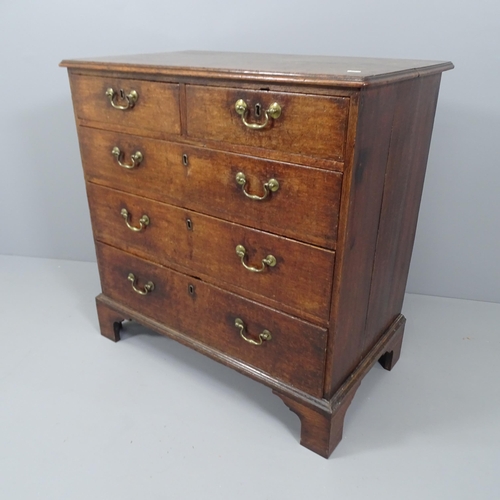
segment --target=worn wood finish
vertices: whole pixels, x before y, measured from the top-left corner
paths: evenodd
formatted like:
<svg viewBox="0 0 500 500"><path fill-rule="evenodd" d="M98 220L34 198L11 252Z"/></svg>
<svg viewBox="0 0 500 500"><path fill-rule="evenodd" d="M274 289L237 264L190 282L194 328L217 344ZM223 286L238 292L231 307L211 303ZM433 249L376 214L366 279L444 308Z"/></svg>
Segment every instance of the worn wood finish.
<svg viewBox="0 0 500 500"><path fill-rule="evenodd" d="M285 151L274 150L258 148L239 144L222 143L212 140L205 140L201 141L187 137L186 135L169 135L162 132L152 130L148 130L146 135L150 138L182 144L186 147L192 146L206 148L212 150L219 151L223 150L224 152L247 156L268 161L273 161L335 171L336 172L343 172L344 168L344 163L339 161L323 159ZM77 119L77 123L81 127L103 130L108 130L128 135L131 134L143 134L139 131L134 131L127 127L116 124L107 126L100 122L91 120Z"/></svg>
<svg viewBox="0 0 500 500"><path fill-rule="evenodd" d="M123 317L113 309L96 299L96 304L100 330L102 335L115 342L120 341L120 331L125 318Z"/></svg>
<svg viewBox="0 0 500 500"><path fill-rule="evenodd" d="M79 132L82 161L86 178L90 181L157 200L163 201L259 229L269 231L330 249L335 249L342 174L277 162L261 160L250 157L125 134L80 127ZM263 201L249 200L235 180L237 172L244 172L248 182L246 189L249 194L264 195L263 183L275 177L280 184L280 189ZM130 155L139 150L144 158L139 166L131 170L120 167L110 151L116 146L125 153L124 161L130 162ZM183 164L183 154L187 155L187 165Z"/></svg>
<svg viewBox="0 0 500 500"><path fill-rule="evenodd" d="M269 386L301 418L301 444L327 458L341 439L345 414L360 383L377 360L390 371L400 357L405 320L400 311L408 272L441 74L454 65L443 62L188 52L62 62L69 70L103 292L96 298L101 334L117 342L122 320L131 318ZM241 97L249 106L248 122L260 122L253 115L257 102L265 109L274 101L282 105L282 115L262 130L251 130L243 124L233 105ZM103 93L108 86L127 89L132 82L140 97L132 112L113 110ZM262 195L262 183L276 177L281 188L264 201L248 200L234 179L240 170L247 176L249 192ZM269 253L276 257L277 265L260 274L244 269L234 249L240 243L247 249L247 264L257 267ZM117 145L128 157L138 149L145 155L141 165L129 171L118 166L110 150ZM266 328L273 338L256 346L244 340L234 322L238 316L247 324L247 337L255 341ZM139 234L128 229L119 211L128 209L133 226L146 213L151 223ZM155 286L146 296L134 291L127 275L134 273L139 292L151 280Z"/></svg>
<svg viewBox="0 0 500 500"><path fill-rule="evenodd" d="M376 244L385 175L386 162L389 153L394 110L396 105L394 98L396 90L394 86L386 86L364 91L360 96L359 108L355 141L357 145L352 166L345 174L344 206L341 215L344 222L339 243L339 259L336 270L330 318L331 324L331 335L329 339L329 351L326 375L325 396L329 399L361 360L360 346L362 342L369 298L371 278ZM373 123L378 123L375 129Z"/></svg>
<svg viewBox="0 0 500 500"><path fill-rule="evenodd" d="M338 161L343 161L347 125L348 99L343 97L324 97L309 95L235 89L190 85L186 86L187 132L188 137L202 140L209 139L223 142L241 144L261 148L293 152ZM264 122L263 110L260 118L255 118L255 105L260 103L264 111L273 103L277 102L282 108L281 116L276 119L270 119L268 126L260 130L252 130L243 124L241 117L235 110L235 103L240 99L244 100L248 105L247 122L259 124Z"/></svg>
<svg viewBox="0 0 500 500"><path fill-rule="evenodd" d="M274 305L286 304L294 308L299 316L302 310L326 322L329 311L331 283L334 261L334 253L277 236L248 228L180 208L89 183L87 187L95 238L132 253L168 266L175 264L194 274L198 271L212 276L219 284L230 283L239 288L242 295L248 290L272 300ZM243 245L247 251L246 264L261 269L263 259L272 254L277 262L275 267L267 267L262 273L251 272L244 268L235 250L237 245ZM138 219L145 214L149 217L151 223L139 232L130 231L120 213L124 207L129 213L131 226L139 227Z"/></svg>
<svg viewBox="0 0 500 500"><path fill-rule="evenodd" d="M391 149L387 164L386 181L384 191L371 286L368 312L362 351L368 350L380 331L385 328L400 311L402 307L415 235L417 222L438 95L441 74L403 83L408 91L402 92L394 120L394 129ZM399 234L400 238L393 238L392 234Z"/></svg>
<svg viewBox="0 0 500 500"><path fill-rule="evenodd" d="M399 315L385 332L381 336L379 340L356 367L349 377L328 401L326 406L311 405L310 401L274 391L293 412L297 414L301 421L301 444L322 456L328 458L339 443L342 438L344 420L346 412L363 378L378 360L386 370L391 370L399 359L406 320L403 315Z"/></svg>
<svg viewBox="0 0 500 500"><path fill-rule="evenodd" d="M180 134L179 93L179 86L175 84L158 83L122 78L109 78L93 77L75 74L70 75L70 79L76 118L98 122L111 129L114 125L149 136L176 134ZM113 108L106 94L108 87L118 91L122 88L126 94L134 89L138 95L137 103L130 109L122 110ZM125 101L116 99L116 103L123 106Z"/></svg>
<svg viewBox="0 0 500 500"><path fill-rule="evenodd" d="M182 332L252 366L256 367L278 379L319 398L322 394L326 338L326 330L221 290L211 285L97 242L96 248L103 292L106 296L171 328ZM235 325L235 318L241 318L247 326L246 336L257 341L260 333L267 328L271 333L273 338L258 346L252 345L241 338L239 329ZM127 277L131 271L138 279L136 287L140 289L150 280L154 283L154 290L146 295L140 295L134 291Z"/></svg>
<svg viewBox="0 0 500 500"><path fill-rule="evenodd" d="M390 371L394 368L400 357L404 335L404 329L406 320L403 315L399 315L395 322L398 326L396 332L390 342L387 343L384 349L384 353L378 360L380 364L385 370ZM389 331L392 330L390 326Z"/></svg>
<svg viewBox="0 0 500 500"><path fill-rule="evenodd" d="M361 95L357 142L367 145L366 151L358 147L353 165L348 228L345 234L346 241L341 243L342 253L337 262L336 289L332 295L333 305L331 314L332 328L335 332L330 342L326 383L326 397L331 396L388 326L401 311L416 227L417 218L439 87L440 74L428 77L404 81L396 85L377 88ZM376 116L379 120L379 128L374 130L372 124ZM366 165L370 165L368 176L365 172ZM364 203L357 201L362 196Z"/></svg>
<svg viewBox="0 0 500 500"><path fill-rule="evenodd" d="M235 82L256 81L276 83L281 82L309 85L351 88L380 85L391 82L414 78L427 74L439 73L454 68L450 62L436 61L350 57L306 55L266 54L225 52L182 51L177 52L118 56L62 61L61 66L70 68L100 71L113 70L127 72L136 72L143 75L164 75L174 78L182 77L207 78L211 81L219 79L231 80Z"/></svg>
<svg viewBox="0 0 500 500"><path fill-rule="evenodd" d="M278 392L275 392L292 411L297 414L301 422L301 429L300 444L327 459L342 439L344 420L346 412L352 400L359 385L359 383L349 394L338 407L336 411L320 412L305 405Z"/></svg>

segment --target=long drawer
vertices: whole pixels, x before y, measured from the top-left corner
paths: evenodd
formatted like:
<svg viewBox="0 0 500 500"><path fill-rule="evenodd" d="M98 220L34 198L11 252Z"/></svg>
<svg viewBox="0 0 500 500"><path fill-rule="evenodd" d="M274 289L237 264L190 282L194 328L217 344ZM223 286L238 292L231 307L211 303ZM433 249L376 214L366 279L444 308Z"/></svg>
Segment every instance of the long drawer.
<svg viewBox="0 0 500 500"><path fill-rule="evenodd" d="M275 378L318 397L322 396L326 343L326 330L245 299L193 278L136 257L98 242L96 248L103 293L112 299L171 328L187 335L267 373Z"/></svg>
<svg viewBox="0 0 500 500"><path fill-rule="evenodd" d="M271 300L278 307L283 303L294 309L299 316L304 313L323 320L328 319L334 262L334 252L315 247L159 202L93 184L86 183L92 217L95 238L132 253L165 265L177 264L193 273L199 272L210 276L217 282L228 283L243 290L247 290ZM263 270L257 273L244 266Z"/></svg>
<svg viewBox="0 0 500 500"><path fill-rule="evenodd" d="M341 97L332 97L269 91L190 85L186 85L187 135L196 139L207 139L316 157L324 159L340 161L344 159L348 117L349 98Z"/></svg>
<svg viewBox="0 0 500 500"><path fill-rule="evenodd" d="M331 249L335 248L338 220L342 174L335 172L265 160L131 135L79 127L79 134L83 165L87 180L198 211ZM140 152L140 162L131 158ZM263 200L252 199L248 196L267 197ZM111 152L116 148L120 151L118 157ZM272 188L273 179L278 183Z"/></svg>

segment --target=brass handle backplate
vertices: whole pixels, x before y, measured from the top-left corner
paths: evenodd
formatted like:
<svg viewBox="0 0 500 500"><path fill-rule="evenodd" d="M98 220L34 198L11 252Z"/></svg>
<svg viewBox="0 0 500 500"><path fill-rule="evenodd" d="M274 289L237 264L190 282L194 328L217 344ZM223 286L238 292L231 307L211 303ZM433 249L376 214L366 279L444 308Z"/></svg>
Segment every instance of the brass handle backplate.
<svg viewBox="0 0 500 500"><path fill-rule="evenodd" d="M108 88L105 93L109 100L113 108L121 110L125 110L133 108L138 98L138 94L135 90L131 90L127 95L121 88L118 92L112 88ZM117 104L116 105L115 98L118 94L121 100L125 101L125 105Z"/></svg>
<svg viewBox="0 0 500 500"><path fill-rule="evenodd" d="M248 113L248 106L246 102L242 99L238 99L235 104L235 109L237 114L241 116L242 121L246 127L255 130L263 129L268 125L270 118L274 119L274 120L280 117L282 110L280 105L276 102L271 104L268 109L264 111L265 119L262 123L249 123L246 118Z"/></svg>
<svg viewBox="0 0 500 500"><path fill-rule="evenodd" d="M253 345L262 345L263 342L271 340L272 338L271 332L269 330L265 329L260 333L258 337L260 340L256 341L245 336L246 328L245 324L242 319L236 317L235 321L235 325L240 331L240 336L247 342Z"/></svg>
<svg viewBox="0 0 500 500"><path fill-rule="evenodd" d="M253 200L261 201L267 198L271 192L276 192L279 188L279 184L278 179L272 178L263 184L264 191L264 195L261 196L249 194L245 189L247 182L246 175L242 172L238 172L236 175L236 183L241 186L243 192L245 196Z"/></svg>
<svg viewBox="0 0 500 500"><path fill-rule="evenodd" d="M266 268L266 266L272 267L276 266L276 258L272 255L268 255L266 258L262 259L262 268L257 268L247 265L245 261L246 251L245 247L242 245L236 245L236 254L241 260L242 265L248 270L252 272L258 273L263 272Z"/></svg>
<svg viewBox="0 0 500 500"><path fill-rule="evenodd" d="M132 226L129 221L129 212L124 208L121 209L121 214L124 219L126 224L129 229L135 232L140 232L145 229L145 227L149 225L150 221L149 217L147 215L143 215L139 220L139 227Z"/></svg>
<svg viewBox="0 0 500 500"><path fill-rule="evenodd" d="M111 150L112 155L116 158L118 164L122 167L126 169L132 169L138 166L143 160L143 154L139 151L137 151L131 155L131 164L126 164L121 162L122 153L120 149L116 146Z"/></svg>
<svg viewBox="0 0 500 500"><path fill-rule="evenodd" d="M137 293L141 295L146 295L154 290L155 286L153 282L149 281L144 285L143 290L136 288L136 283L137 279L133 273L129 273L127 279L131 282L133 290Z"/></svg>

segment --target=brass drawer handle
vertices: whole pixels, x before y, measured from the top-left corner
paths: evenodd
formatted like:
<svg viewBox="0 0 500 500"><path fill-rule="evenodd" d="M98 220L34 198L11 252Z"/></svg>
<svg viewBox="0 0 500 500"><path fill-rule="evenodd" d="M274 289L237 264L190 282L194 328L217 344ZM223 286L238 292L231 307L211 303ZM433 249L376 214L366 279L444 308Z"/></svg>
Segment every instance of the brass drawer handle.
<svg viewBox="0 0 500 500"><path fill-rule="evenodd" d="M250 123L246 121L246 117L248 109L247 103L242 99L238 99L235 104L235 109L238 115L240 115L243 123L247 127L254 130L264 129L268 124L270 118L275 119L279 118L282 110L280 105L276 102L271 104L268 109L264 111L265 119L263 123Z"/></svg>
<svg viewBox="0 0 500 500"><path fill-rule="evenodd" d="M245 263L246 250L243 245L236 245L236 254L241 260L242 265L248 270L252 272L258 273L263 272L266 268L266 266L273 267L275 266L277 262L275 257L272 255L268 255L266 258L262 259L262 268L257 268L249 266Z"/></svg>
<svg viewBox="0 0 500 500"><path fill-rule="evenodd" d="M138 93L134 90L132 90L127 94L124 93L123 89L120 89L118 93L112 88L108 88L105 93L109 100L113 108L121 110L125 110L133 108L138 98ZM126 105L120 105L115 103L115 97L119 94L121 100L126 101Z"/></svg>
<svg viewBox="0 0 500 500"><path fill-rule="evenodd" d="M264 192L264 196L253 195L248 193L245 188L247 181L245 174L242 172L238 172L236 175L236 183L242 187L242 190L245 196L253 200L258 200L258 201L266 199L269 196L270 192L276 192L279 188L279 182L274 178L269 179L268 181L263 184Z"/></svg>
<svg viewBox="0 0 500 500"><path fill-rule="evenodd" d="M120 157L121 159L122 154L121 150L116 146L111 150L112 155L116 158L118 164L122 167L126 169L132 169L138 166L142 162L143 158L143 154L139 151L137 151L131 155L131 164L126 164L121 162Z"/></svg>
<svg viewBox="0 0 500 500"><path fill-rule="evenodd" d="M135 227L130 224L129 219L129 215L130 215L126 208L122 208L124 209L121 209L121 214L124 219L126 224L129 229L135 232L141 232L145 227L149 225L150 221L149 217L147 215L143 215L139 220L139 227Z"/></svg>
<svg viewBox="0 0 500 500"><path fill-rule="evenodd" d="M246 330L246 327L242 319L236 317L235 322L235 326L240 329L240 336L247 342L253 345L262 345L263 342L271 340L272 338L271 332L265 328L259 335L259 340L257 341L247 338L244 334Z"/></svg>
<svg viewBox="0 0 500 500"><path fill-rule="evenodd" d="M136 278L134 274L129 272L128 276L128 280L132 283L132 287L135 292L141 295L146 295L154 290L155 286L153 282L149 281L144 285L144 289L142 290L136 288Z"/></svg>

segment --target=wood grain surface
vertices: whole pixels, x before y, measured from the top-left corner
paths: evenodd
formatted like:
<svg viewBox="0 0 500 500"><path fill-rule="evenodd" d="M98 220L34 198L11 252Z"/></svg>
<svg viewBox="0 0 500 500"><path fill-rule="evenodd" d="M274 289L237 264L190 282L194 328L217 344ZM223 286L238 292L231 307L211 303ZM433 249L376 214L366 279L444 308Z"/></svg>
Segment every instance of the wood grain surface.
<svg viewBox="0 0 500 500"><path fill-rule="evenodd" d="M320 86L336 86L357 88L414 78L427 74L440 73L453 68L453 63L443 61L331 56L276 54L264 54L229 52L182 51L164 53L114 56L88 59L67 60L60 62L63 67L100 71L111 70L140 73L150 75L164 75L174 77L189 77L232 80L239 82L251 81L288 82L303 84L313 83Z"/></svg>
<svg viewBox="0 0 500 500"><path fill-rule="evenodd" d="M245 89L230 89L206 86L186 85L187 135L191 138L212 140L246 145L260 148L284 151L333 160L343 161L347 126L348 98L295 94L280 92L254 91ZM258 124L264 122L264 117L255 117L255 105L259 103L264 111L272 104L277 102L282 108L281 117L269 120L269 125L260 130L253 130L244 125L240 115L236 114L235 103L241 99L247 103L248 110L247 122Z"/></svg>
<svg viewBox="0 0 500 500"><path fill-rule="evenodd" d="M179 85L145 81L133 79L86 76L75 74L70 74L70 82L72 91L75 114L78 119L93 121L109 126L116 125L143 135L159 135L180 134ZM107 88L112 88L118 92L121 88L126 94L135 89L138 95L137 103L130 109L122 110L113 108L106 94ZM124 105L123 101L117 101L117 104Z"/></svg>
<svg viewBox="0 0 500 500"><path fill-rule="evenodd" d="M385 329L401 311L407 282L421 199L441 76L439 74L402 83L394 121L390 154L387 161L386 176L374 264L367 317L362 352L369 350L380 331Z"/></svg>
<svg viewBox="0 0 500 500"><path fill-rule="evenodd" d="M240 297L203 282L97 242L96 247L103 294L126 306L208 345L261 370L290 385L318 397L322 395L326 337L325 330ZM258 339L260 333L265 329L271 332L272 338L258 346L246 342L240 335L239 329L235 327L235 318L241 318L247 327L246 336L254 340ZM137 288L143 287L146 282L152 281L156 287L150 294L143 296L135 293L126 277L131 271L138 277ZM189 285L193 285L193 294L189 290Z"/></svg>
<svg viewBox="0 0 500 500"><path fill-rule="evenodd" d="M377 360L389 371L400 357L405 320L401 313L433 125L441 73L453 67L450 62L192 52L63 61L60 65L68 67L103 292L96 300L102 335L118 341L122 319L132 318L271 387L301 419L301 443L326 458L341 439L345 413L364 376ZM105 94L107 88L138 91L137 105L125 111L114 109ZM282 112L259 131L247 127L234 108L240 98L247 104L246 121L257 125L265 120L265 110L276 101ZM250 200L236 182L236 173L245 173L247 193L263 195L265 182L275 178L280 188L262 201ZM140 165L130 170L120 167L110 150L119 146L125 162L138 150L144 155ZM258 268L269 254L276 258L276 266L266 266L260 274L248 271L236 253L236 245L245 246L244 264ZM236 317L244 321L246 338L256 342L265 329L273 337L257 346L244 339L235 323ZM128 228L120 211L127 210L129 224L138 227L140 217L147 214L150 223L139 233ZM149 281L155 284L149 294L138 294ZM127 275L135 274L135 291Z"/></svg>
<svg viewBox="0 0 500 500"><path fill-rule="evenodd" d="M139 256L150 259L167 266L181 266L185 272L208 274L218 284L229 283L239 288L242 295L248 290L272 301L274 305L285 304L294 308L300 317L304 312L326 321L329 313L331 284L334 262L334 253L315 247L169 205L88 183L87 188L95 238ZM237 245L243 245L247 251L246 264L261 269L263 259L272 254L277 262L275 267L266 267L262 273L251 272L244 268L235 250ZM138 221L142 215L148 215L150 223L142 232L134 232L129 229L120 213L124 207L130 214L130 224L139 227ZM188 218L192 229L187 226Z"/></svg>
<svg viewBox="0 0 500 500"><path fill-rule="evenodd" d="M157 200L166 202L239 223L331 249L335 249L342 178L340 173L270 161L214 150L85 127L79 127L80 148L85 175L90 181ZM243 172L248 179L247 192L261 196L264 194L263 184L274 177L281 187L264 201L254 201L246 197L235 180L237 172ZM143 160L139 166L131 170L120 167L111 152L116 145L124 154L122 161L130 163L130 156L139 150L143 155ZM183 165L183 155L187 155L187 165Z"/></svg>

